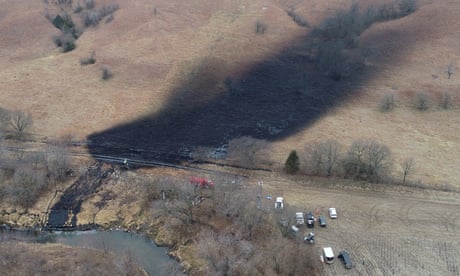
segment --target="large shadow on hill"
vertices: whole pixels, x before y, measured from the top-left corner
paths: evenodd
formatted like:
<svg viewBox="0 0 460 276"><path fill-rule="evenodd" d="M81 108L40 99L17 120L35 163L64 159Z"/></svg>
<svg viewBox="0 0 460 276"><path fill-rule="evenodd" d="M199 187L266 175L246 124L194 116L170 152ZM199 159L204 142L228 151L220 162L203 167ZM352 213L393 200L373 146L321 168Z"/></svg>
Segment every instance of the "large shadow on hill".
<svg viewBox="0 0 460 276"><path fill-rule="evenodd" d="M197 74L178 86L171 94L169 101L161 111L126 124L92 134L88 138L91 153L113 155L123 158L135 158L156 159L170 162L187 159L189 150L199 146L216 148L235 138L246 136L272 141L285 138L307 127L332 108L353 97L357 88L378 73L374 69L364 66L364 45L356 45L356 38L375 22L390 20L408 15L411 12L401 11L396 15L375 14L370 20L367 12L360 12L355 6L348 11L339 13L314 30L305 28L306 35L290 42L289 46L263 61L253 65L243 76L223 78L206 69L227 66L211 58L195 70ZM392 59L398 59L411 47L406 43L406 48L392 55ZM208 91L200 91L206 86Z"/></svg>

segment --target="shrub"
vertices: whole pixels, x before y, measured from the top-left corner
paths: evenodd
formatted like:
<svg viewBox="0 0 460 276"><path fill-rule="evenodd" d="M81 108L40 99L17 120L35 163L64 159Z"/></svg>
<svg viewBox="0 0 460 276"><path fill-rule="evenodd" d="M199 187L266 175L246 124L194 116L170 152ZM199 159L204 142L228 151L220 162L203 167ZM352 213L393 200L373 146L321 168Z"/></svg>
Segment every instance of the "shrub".
<svg viewBox="0 0 460 276"><path fill-rule="evenodd" d="M400 16L405 16L410 14L416 11L417 9L417 0L399 0L398 3Z"/></svg>
<svg viewBox="0 0 460 276"><path fill-rule="evenodd" d="M113 75L110 69L107 65L103 65L101 66L102 76L102 80L106 80L110 79Z"/></svg>
<svg viewBox="0 0 460 276"><path fill-rule="evenodd" d="M265 33L267 29L267 25L264 23L260 21L257 21L255 24L255 30L256 34L263 34Z"/></svg>
<svg viewBox="0 0 460 276"><path fill-rule="evenodd" d="M81 4L80 1L78 1L76 6L74 10L74 13L78 13L82 12L84 8Z"/></svg>
<svg viewBox="0 0 460 276"><path fill-rule="evenodd" d="M392 93L387 93L389 94L385 94L380 103L380 110L384 112L391 111L394 107L394 94Z"/></svg>
<svg viewBox="0 0 460 276"><path fill-rule="evenodd" d="M58 15L52 20L52 24L63 32L67 32L72 30L75 26L70 16L71 15L65 14L63 15Z"/></svg>
<svg viewBox="0 0 460 276"><path fill-rule="evenodd" d="M76 47L75 43L75 39L71 34L67 33L62 33L61 35L55 36L53 40L57 47L61 47L63 52L68 52L74 50Z"/></svg>
<svg viewBox="0 0 460 276"><path fill-rule="evenodd" d="M90 27L90 26L94 27L98 25L98 24L102 18L100 12L98 11L90 10L82 13L81 16L83 23L85 26L86 27Z"/></svg>
<svg viewBox="0 0 460 276"><path fill-rule="evenodd" d="M429 98L427 94L422 92L415 94L415 105L417 109L421 111L425 111L429 109L430 107Z"/></svg>
<svg viewBox="0 0 460 276"><path fill-rule="evenodd" d="M16 203L23 207L28 208L32 206L36 201L41 192L43 191L46 186L44 176L36 171L28 169L23 169L21 168L15 171L12 185L8 188L8 193L11 199Z"/></svg>
<svg viewBox="0 0 460 276"><path fill-rule="evenodd" d="M114 3L111 4L102 6L99 11L101 17L104 17L108 15L113 15L113 11L114 12L119 9L119 5Z"/></svg>
<svg viewBox="0 0 460 276"><path fill-rule="evenodd" d="M95 1L93 0L84 0L85 5L86 9L93 9L95 6Z"/></svg>
<svg viewBox="0 0 460 276"><path fill-rule="evenodd" d="M96 61L95 57L95 53L93 50L90 55L90 56L80 59L80 65L85 66L83 65L87 65L94 64Z"/></svg>
<svg viewBox="0 0 460 276"><path fill-rule="evenodd" d="M453 96L449 92L445 92L442 97L440 105L442 109L449 109L453 107Z"/></svg>
<svg viewBox="0 0 460 276"><path fill-rule="evenodd" d="M291 17L294 22L299 26L304 27L308 27L308 22L300 15L296 13L294 8L290 8L289 10L286 10L287 15Z"/></svg>

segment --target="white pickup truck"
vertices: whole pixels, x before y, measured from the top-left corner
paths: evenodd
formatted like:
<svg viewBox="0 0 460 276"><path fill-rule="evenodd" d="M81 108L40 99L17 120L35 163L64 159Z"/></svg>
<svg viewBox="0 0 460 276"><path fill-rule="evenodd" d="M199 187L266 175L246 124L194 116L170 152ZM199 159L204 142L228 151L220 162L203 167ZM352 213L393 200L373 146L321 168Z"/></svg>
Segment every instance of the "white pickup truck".
<svg viewBox="0 0 460 276"><path fill-rule="evenodd" d="M304 223L304 217L303 212L296 212L295 214L296 224L299 225L303 225Z"/></svg>

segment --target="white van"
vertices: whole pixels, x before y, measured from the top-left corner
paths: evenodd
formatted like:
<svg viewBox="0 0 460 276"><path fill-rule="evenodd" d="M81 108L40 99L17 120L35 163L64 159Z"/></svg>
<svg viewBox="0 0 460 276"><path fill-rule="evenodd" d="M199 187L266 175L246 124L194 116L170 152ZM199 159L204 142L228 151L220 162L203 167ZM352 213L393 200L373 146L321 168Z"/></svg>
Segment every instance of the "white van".
<svg viewBox="0 0 460 276"><path fill-rule="evenodd" d="M277 197L275 203L275 208L279 209L283 209L284 207L284 201L283 197Z"/></svg>
<svg viewBox="0 0 460 276"><path fill-rule="evenodd" d="M329 264L332 264L334 261L334 255L333 251L331 247L324 247L323 250L324 261Z"/></svg>

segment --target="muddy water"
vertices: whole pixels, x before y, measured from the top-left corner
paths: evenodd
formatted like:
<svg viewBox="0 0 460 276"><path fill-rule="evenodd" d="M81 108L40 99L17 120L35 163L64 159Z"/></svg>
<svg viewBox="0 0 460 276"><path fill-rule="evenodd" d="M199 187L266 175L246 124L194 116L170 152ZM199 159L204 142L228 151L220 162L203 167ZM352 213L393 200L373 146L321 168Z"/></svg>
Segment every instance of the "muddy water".
<svg viewBox="0 0 460 276"><path fill-rule="evenodd" d="M178 263L167 255L167 249L165 248L156 246L151 240L141 235L120 231L114 231L108 232L94 231L59 232L49 233L38 233L19 231L0 231L0 241L4 239L13 239L33 242L48 243L58 243L67 245L97 249L112 252L115 254L129 257L151 275L169 275L168 271L174 270L177 271Z"/></svg>

